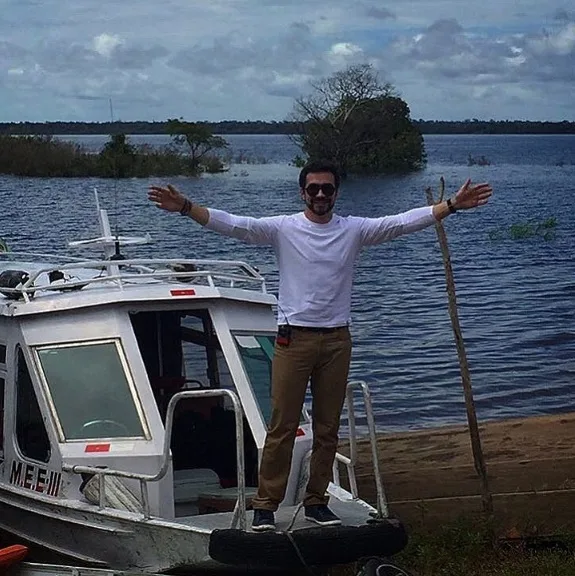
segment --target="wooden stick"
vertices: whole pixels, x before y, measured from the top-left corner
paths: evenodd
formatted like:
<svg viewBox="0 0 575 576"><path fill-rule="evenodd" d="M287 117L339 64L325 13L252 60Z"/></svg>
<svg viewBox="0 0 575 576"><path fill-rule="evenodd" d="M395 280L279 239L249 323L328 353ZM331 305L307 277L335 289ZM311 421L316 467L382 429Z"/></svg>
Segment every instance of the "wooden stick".
<svg viewBox="0 0 575 576"><path fill-rule="evenodd" d="M442 255L446 278L449 312L456 345L460 368L462 384L464 392L467 416L475 467L481 483L483 511L491 518L493 511L493 504L492 497L489 487L487 471L481 443L468 362L458 314L455 285L447 237L443 223L439 220L435 226ZM445 179L441 177L438 203L442 202L445 189ZM432 190L429 186L426 190L427 201L430 206L435 204Z"/></svg>

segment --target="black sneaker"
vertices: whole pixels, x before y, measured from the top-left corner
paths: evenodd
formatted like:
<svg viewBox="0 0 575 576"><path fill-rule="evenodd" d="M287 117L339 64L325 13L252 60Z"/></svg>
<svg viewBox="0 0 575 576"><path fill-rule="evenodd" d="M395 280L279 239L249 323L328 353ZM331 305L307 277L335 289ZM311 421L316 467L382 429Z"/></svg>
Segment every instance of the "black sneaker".
<svg viewBox="0 0 575 576"><path fill-rule="evenodd" d="M322 526L330 526L341 525L341 521L339 517L334 514L328 507L327 505L312 505L305 507L305 518L310 521Z"/></svg>
<svg viewBox="0 0 575 576"><path fill-rule="evenodd" d="M276 530L274 513L271 511L263 509L254 509L253 519L252 524L252 531L271 531Z"/></svg>

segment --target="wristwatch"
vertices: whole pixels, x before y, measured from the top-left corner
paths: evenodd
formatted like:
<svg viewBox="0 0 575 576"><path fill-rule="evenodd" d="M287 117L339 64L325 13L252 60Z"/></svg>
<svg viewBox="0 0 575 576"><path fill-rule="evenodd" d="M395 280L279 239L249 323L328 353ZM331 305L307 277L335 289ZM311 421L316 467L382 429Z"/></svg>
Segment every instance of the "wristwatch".
<svg viewBox="0 0 575 576"><path fill-rule="evenodd" d="M192 207L192 202L186 198L182 207L179 212L182 216L188 216L190 211Z"/></svg>
<svg viewBox="0 0 575 576"><path fill-rule="evenodd" d="M446 202L447 202L447 206L450 213L455 214L457 211L451 199L452 198L448 198Z"/></svg>

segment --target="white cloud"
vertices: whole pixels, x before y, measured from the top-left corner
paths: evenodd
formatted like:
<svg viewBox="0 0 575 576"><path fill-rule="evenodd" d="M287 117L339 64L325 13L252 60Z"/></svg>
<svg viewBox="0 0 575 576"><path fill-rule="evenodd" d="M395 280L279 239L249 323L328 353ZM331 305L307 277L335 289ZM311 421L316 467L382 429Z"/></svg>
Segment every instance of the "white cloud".
<svg viewBox="0 0 575 576"><path fill-rule="evenodd" d="M560 82L572 79L575 72L573 65L569 70L566 60L575 61L575 44L571 22L550 32L546 30L534 33L498 37L468 33L456 20L442 20L433 23L423 32L411 38L401 36L389 48L390 62L395 62L396 68L408 66L420 70L430 82L443 82L447 78L475 85L482 83L505 84L510 82L535 81L540 78L542 68L546 69L548 78Z"/></svg>
<svg viewBox="0 0 575 576"><path fill-rule="evenodd" d="M570 23L557 35L555 44L557 48L558 53L562 55L566 55L572 52L575 46L575 23ZM575 67L575 60L574 65Z"/></svg>
<svg viewBox="0 0 575 576"><path fill-rule="evenodd" d="M339 68L337 69L345 68L346 65L352 64L364 60L364 53L361 47L351 42L341 42L332 45L328 51L327 55L327 59L333 68Z"/></svg>
<svg viewBox="0 0 575 576"><path fill-rule="evenodd" d="M93 47L94 51L103 56L109 58L112 54L115 49L123 43L119 36L104 33L97 36L93 38Z"/></svg>
<svg viewBox="0 0 575 576"><path fill-rule="evenodd" d="M330 50L330 55L338 57L353 57L364 52L359 46L352 43L346 42L342 43L338 43L333 45Z"/></svg>
<svg viewBox="0 0 575 576"><path fill-rule="evenodd" d="M567 22L564 27L552 32L547 32L543 34L533 37L528 40L528 46L532 49L534 53L541 54L555 54L563 56L573 52L575 45L575 23ZM575 68L575 59L573 64Z"/></svg>

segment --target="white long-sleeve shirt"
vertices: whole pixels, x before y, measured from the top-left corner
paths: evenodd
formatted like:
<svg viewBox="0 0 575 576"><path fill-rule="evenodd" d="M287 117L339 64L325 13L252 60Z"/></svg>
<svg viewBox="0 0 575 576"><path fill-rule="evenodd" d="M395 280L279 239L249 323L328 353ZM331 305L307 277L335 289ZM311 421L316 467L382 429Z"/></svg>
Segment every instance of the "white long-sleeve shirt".
<svg viewBox="0 0 575 576"><path fill-rule="evenodd" d="M209 220L206 227L219 233L253 244L273 246L279 266L279 288L278 323L296 326L334 327L345 326L350 322L351 300L354 265L362 247L381 243L427 227L437 222L430 207L423 207L395 215L378 218L369 218L350 216L344 217L334 214L329 223L319 224L311 221L302 213L259 218L238 216L219 210L209 209Z"/></svg>

